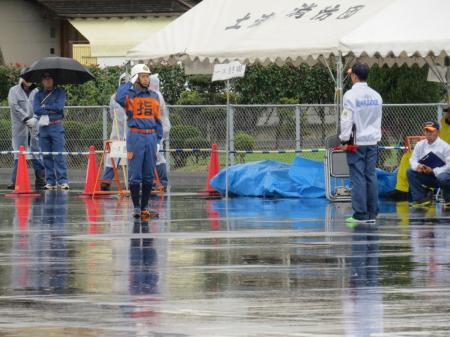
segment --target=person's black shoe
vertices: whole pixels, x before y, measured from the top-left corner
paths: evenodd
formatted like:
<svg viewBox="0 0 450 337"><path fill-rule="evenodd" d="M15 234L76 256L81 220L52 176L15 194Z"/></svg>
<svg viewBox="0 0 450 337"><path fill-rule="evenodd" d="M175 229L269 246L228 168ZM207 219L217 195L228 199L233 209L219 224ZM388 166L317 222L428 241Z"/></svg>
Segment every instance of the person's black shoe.
<svg viewBox="0 0 450 337"><path fill-rule="evenodd" d="M100 189L102 190L100 191L110 191L110 187L111 187L109 183L101 183Z"/></svg>
<svg viewBox="0 0 450 337"><path fill-rule="evenodd" d="M16 189L15 188L15 184L11 183L11 184L7 186L7 189L12 190Z"/></svg>
<svg viewBox="0 0 450 337"><path fill-rule="evenodd" d="M408 193L406 192L400 191L395 189L395 190L388 192L384 194L384 198L388 200L397 201L404 201L408 200Z"/></svg>
<svg viewBox="0 0 450 337"><path fill-rule="evenodd" d="M43 190L46 188L44 188L46 184L45 177L45 171L43 170L39 170L41 171L35 171L35 189L38 190Z"/></svg>

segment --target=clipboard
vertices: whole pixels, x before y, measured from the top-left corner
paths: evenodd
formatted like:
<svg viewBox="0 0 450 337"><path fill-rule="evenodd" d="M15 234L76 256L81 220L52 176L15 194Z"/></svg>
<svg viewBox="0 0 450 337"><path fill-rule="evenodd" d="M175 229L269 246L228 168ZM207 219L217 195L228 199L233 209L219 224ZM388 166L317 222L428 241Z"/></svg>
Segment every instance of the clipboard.
<svg viewBox="0 0 450 337"><path fill-rule="evenodd" d="M441 167L445 165L445 162L441 159L435 154L433 152L429 152L428 154L421 158L418 162L423 165L425 165L433 169L439 167Z"/></svg>

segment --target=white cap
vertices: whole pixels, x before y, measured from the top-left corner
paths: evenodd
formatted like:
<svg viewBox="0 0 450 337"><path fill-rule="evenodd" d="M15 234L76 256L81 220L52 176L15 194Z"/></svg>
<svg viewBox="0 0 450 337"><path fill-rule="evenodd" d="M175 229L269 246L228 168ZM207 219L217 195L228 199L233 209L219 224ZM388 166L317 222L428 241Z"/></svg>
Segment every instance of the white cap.
<svg viewBox="0 0 450 337"><path fill-rule="evenodd" d="M132 67L130 76L133 77L137 74L146 73L146 74L150 74L151 73L150 70L147 65L143 64L137 64Z"/></svg>

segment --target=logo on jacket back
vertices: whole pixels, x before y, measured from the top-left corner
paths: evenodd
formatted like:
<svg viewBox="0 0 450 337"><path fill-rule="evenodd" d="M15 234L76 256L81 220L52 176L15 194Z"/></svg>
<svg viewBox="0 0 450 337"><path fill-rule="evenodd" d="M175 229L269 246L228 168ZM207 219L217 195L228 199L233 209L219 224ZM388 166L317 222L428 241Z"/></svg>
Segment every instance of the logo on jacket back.
<svg viewBox="0 0 450 337"><path fill-rule="evenodd" d="M366 99L364 100L356 100L356 106L359 107L374 106L378 106L379 104L378 100L374 99Z"/></svg>

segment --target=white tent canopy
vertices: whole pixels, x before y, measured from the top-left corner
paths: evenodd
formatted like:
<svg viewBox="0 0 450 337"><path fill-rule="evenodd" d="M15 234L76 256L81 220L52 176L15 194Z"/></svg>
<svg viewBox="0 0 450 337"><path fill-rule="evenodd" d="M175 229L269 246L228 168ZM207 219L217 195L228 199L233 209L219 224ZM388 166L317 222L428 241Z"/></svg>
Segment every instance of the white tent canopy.
<svg viewBox="0 0 450 337"><path fill-rule="evenodd" d="M128 56L133 59L160 60L206 61L211 63L237 60L244 64L257 62L265 64L275 62L279 64L286 62L299 63L304 62L315 63L319 56L337 55L340 51L347 52L347 49L343 50L340 45L340 38L369 19L372 15L385 7L391 0L315 0L303 4L297 0L203 0L202 2L160 31L128 52Z"/></svg>
<svg viewBox="0 0 450 337"><path fill-rule="evenodd" d="M309 1L287 0L276 1L270 0L204 0L204 1L146 40L129 51L128 55L131 59L178 61L213 63L237 60L243 63L289 63L298 64L303 62L314 64L318 60L340 55L352 55L361 56L373 63L385 62L389 64L410 62L425 63L424 56L441 63L444 56L450 54L450 30L446 26L450 5L450 0L339 0L313 0Z"/></svg>
<svg viewBox="0 0 450 337"><path fill-rule="evenodd" d="M427 62L431 64L443 64L445 56L450 55L450 29L448 25L448 13L450 13L450 0L394 0L391 4L358 27L357 27L340 39L341 45L359 57L363 57L371 63L376 62L391 65L395 63L400 64L405 63L409 64L416 63L421 65Z"/></svg>

